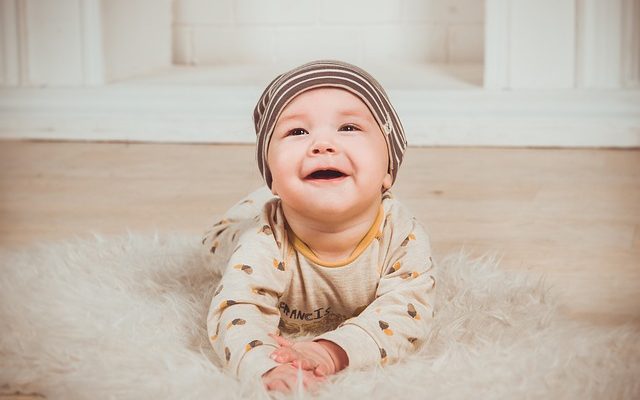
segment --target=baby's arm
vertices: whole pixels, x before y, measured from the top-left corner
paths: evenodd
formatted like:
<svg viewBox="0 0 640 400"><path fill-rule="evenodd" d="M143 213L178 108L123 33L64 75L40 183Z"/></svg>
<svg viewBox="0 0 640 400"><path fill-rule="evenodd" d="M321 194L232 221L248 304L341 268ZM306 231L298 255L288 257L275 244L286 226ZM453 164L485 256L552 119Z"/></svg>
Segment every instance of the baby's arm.
<svg viewBox="0 0 640 400"><path fill-rule="evenodd" d="M278 298L283 292L290 279L290 272L278 257L279 253L273 237L257 229L242 233L212 300L207 319L207 324L210 343L225 367L234 375L242 379L258 377L279 364L268 356L277 347L276 342L269 334L277 333L280 315L277 306Z"/></svg>
<svg viewBox="0 0 640 400"><path fill-rule="evenodd" d="M328 340L341 348L347 353L349 366L359 368L379 362L383 365L389 361L395 361L418 347L427 336L431 325L435 295L435 277L428 238L422 227L414 220L411 232L399 241L397 247L392 253L382 273L376 293L376 298L359 316L348 319L335 330L319 336L315 340Z"/></svg>

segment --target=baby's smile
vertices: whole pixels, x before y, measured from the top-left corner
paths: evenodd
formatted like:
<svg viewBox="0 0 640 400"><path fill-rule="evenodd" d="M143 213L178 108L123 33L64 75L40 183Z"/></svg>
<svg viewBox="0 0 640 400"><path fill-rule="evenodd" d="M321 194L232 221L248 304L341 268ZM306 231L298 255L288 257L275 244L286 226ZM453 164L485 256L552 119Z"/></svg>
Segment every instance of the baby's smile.
<svg viewBox="0 0 640 400"><path fill-rule="evenodd" d="M348 175L340 170L333 168L322 168L314 171L306 176L305 180L309 181L318 182L338 182L344 180Z"/></svg>

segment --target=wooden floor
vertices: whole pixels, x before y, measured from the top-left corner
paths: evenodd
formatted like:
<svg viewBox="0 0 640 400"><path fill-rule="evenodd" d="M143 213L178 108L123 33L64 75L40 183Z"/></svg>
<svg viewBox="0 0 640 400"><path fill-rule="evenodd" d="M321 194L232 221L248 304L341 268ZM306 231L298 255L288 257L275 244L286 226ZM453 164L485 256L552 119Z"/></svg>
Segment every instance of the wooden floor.
<svg viewBox="0 0 640 400"><path fill-rule="evenodd" d="M571 317L611 325L631 321L640 324L640 151L618 150L488 149L468 148L409 148L394 191L429 228L436 258L464 249L472 255L494 252L501 256L503 268L544 273L562 296L562 309ZM253 146L42 142L5 142L0 142L0 246L14 248L96 232L104 233L178 231L200 234L227 208L249 191L261 185L256 164Z"/></svg>

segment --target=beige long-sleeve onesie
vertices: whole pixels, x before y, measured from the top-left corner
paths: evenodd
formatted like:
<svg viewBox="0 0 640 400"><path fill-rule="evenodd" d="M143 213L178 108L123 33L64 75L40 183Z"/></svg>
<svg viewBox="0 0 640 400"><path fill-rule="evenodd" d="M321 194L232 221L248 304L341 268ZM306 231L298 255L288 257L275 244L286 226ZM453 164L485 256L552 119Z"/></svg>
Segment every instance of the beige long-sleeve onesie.
<svg viewBox="0 0 640 400"><path fill-rule="evenodd" d="M261 189L237 204L209 231L203 242L219 262L226 262L226 269L212 300L207 321L210 342L228 370L242 379L259 376L277 365L268 355L278 346L268 333L312 334L335 343L342 347L348 355L350 368L356 368L396 360L419 346L430 328L435 296L435 276L428 238L422 227L389 192L385 193L376 221L349 258L341 262L331 263L318 259L312 251L289 230L284 218L279 198L271 196L267 189Z"/></svg>

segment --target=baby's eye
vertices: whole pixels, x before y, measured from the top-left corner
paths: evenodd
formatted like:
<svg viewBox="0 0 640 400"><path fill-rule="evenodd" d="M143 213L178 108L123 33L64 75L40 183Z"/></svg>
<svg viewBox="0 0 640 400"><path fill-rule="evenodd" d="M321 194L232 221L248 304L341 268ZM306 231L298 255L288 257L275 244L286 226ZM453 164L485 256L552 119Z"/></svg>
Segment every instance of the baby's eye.
<svg viewBox="0 0 640 400"><path fill-rule="evenodd" d="M296 128L287 132L287 136L296 136L308 134L308 132L304 129L300 128Z"/></svg>
<svg viewBox="0 0 640 400"><path fill-rule="evenodd" d="M345 124L347 125L343 125L339 130L340 131L359 131L360 129L356 126L352 124Z"/></svg>

